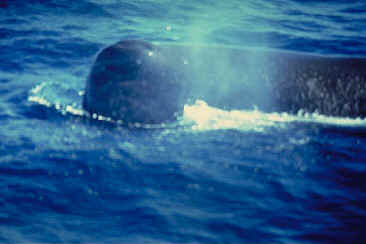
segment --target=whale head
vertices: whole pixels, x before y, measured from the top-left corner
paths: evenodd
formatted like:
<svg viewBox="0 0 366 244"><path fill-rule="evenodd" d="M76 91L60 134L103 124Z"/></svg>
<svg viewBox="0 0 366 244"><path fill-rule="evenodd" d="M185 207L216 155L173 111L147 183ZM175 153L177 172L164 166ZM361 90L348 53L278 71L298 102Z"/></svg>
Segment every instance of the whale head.
<svg viewBox="0 0 366 244"><path fill-rule="evenodd" d="M169 55L163 54L158 47L144 41L136 40L128 40L119 42L102 50L97 57L88 78L83 103L83 107L89 112L130 123L160 123L175 120L178 112L182 110L184 104L183 100L182 73L173 68L169 60Z"/></svg>

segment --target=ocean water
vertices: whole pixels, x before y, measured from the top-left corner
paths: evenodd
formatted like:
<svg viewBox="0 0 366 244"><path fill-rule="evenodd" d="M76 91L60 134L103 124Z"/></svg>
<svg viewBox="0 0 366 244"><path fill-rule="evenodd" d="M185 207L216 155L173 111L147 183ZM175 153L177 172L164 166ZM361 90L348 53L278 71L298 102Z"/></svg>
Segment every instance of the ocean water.
<svg viewBox="0 0 366 244"><path fill-rule="evenodd" d="M80 0L76 1L54 0L0 0L0 243L364 243L366 226L366 119L329 117L317 114L264 113L257 109L237 111L224 110L213 107L201 100L185 107L184 114L177 122L156 127L131 128L110 122L102 117L89 118L84 115L81 104L85 81L96 54L104 47L123 39L142 39L156 43L192 44L284 50L333 56L366 57L366 2L362 0L305 1L291 0L229 0L225 1L203 0L199 1L161 0Z"/></svg>

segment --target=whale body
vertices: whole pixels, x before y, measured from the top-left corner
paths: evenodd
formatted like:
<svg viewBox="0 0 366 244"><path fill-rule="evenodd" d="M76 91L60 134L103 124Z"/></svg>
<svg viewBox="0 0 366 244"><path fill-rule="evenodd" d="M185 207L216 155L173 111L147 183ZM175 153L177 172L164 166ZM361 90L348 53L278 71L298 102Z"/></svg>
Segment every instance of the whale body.
<svg viewBox="0 0 366 244"><path fill-rule="evenodd" d="M178 115L182 113L185 104L193 102L197 99L202 99L212 106L227 109L248 109L255 107L266 112L283 112L296 113L300 110L311 113L316 112L329 116L360 117L366 117L366 59L360 58L332 57L280 51L248 50L223 47L211 47L176 45L156 45L140 40L124 40L103 49L97 56L87 80L83 103L84 109L91 113L96 113L113 119L127 122L150 123L161 123L175 120Z"/></svg>

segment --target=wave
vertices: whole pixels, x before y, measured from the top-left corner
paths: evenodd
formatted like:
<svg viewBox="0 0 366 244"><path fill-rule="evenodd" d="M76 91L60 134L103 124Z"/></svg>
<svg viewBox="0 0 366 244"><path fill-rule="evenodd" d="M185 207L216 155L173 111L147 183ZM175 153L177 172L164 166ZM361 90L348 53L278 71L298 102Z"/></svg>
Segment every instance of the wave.
<svg viewBox="0 0 366 244"><path fill-rule="evenodd" d="M63 86L62 84L51 82L43 82L31 89L28 97L28 101L43 106L54 109L64 115L70 115L88 118L89 119L106 122L120 126L126 126L130 128L157 129L172 128L183 125L181 118L178 121L169 123L153 124L127 123L122 120L115 120L109 117L104 116L96 113L91 114L87 111L83 109L81 101L84 94L84 90L78 91L68 87Z"/></svg>
<svg viewBox="0 0 366 244"><path fill-rule="evenodd" d="M294 115L286 113L269 113L263 112L255 108L252 110L224 110L207 105L204 101L198 100L192 105L186 105L184 109L184 119L195 123L192 129L197 130L209 130L232 129L262 131L267 127L275 127L284 128L287 124L297 122L327 124L341 126L366 126L366 119L356 118L351 118L331 117L316 113L306 113L301 110L296 114Z"/></svg>
<svg viewBox="0 0 366 244"><path fill-rule="evenodd" d="M31 90L28 97L28 101L57 110L64 115L69 114L75 116L86 117L95 120L104 121L131 128L157 129L181 127L189 128L194 131L222 130L233 129L244 131L264 132L266 128L274 127L279 128L285 128L288 124L296 122L326 124L340 126L359 126L366 127L366 118L346 118L326 116L318 113L306 113L301 110L296 114L282 113L275 112L271 113L264 112L255 107L251 110L226 110L211 106L202 100L196 100L194 104L184 106L184 111L182 116L178 118L176 122L157 124L125 123L121 120L114 120L111 118L96 114L90 114L82 108L81 102L84 91L78 91L72 88L64 87L60 84L52 82L43 82Z"/></svg>

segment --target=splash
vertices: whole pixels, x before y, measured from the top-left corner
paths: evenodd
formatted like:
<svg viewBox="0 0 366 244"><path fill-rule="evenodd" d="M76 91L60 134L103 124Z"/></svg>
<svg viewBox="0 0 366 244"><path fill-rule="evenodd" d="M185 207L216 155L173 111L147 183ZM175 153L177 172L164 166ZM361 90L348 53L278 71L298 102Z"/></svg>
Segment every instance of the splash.
<svg viewBox="0 0 366 244"><path fill-rule="evenodd" d="M28 97L28 101L51 108L53 108L58 111L59 111L63 114L69 113L70 114L80 116L86 116L86 112L80 108L82 106L77 104L77 98L83 95L83 92L77 92L76 90L64 87L58 83L48 82L42 82L31 90Z"/></svg>
<svg viewBox="0 0 366 244"><path fill-rule="evenodd" d="M251 111L243 110L233 110L229 111L211 107L205 102L201 100L197 100L192 106L188 105L184 106L184 120L193 122L194 124L192 127L193 130L220 130L229 129L250 130L259 132L263 132L266 127L271 127L277 125L281 126L281 122L288 122L292 121L296 118L287 114L267 114L255 109Z"/></svg>
<svg viewBox="0 0 366 244"><path fill-rule="evenodd" d="M54 109L64 115L69 115L81 117L85 117L91 119L106 122L131 128L156 129L174 128L182 125L180 120L174 123L149 124L133 123L127 123L121 120L113 120L112 118L100 115L96 113L91 114L83 109L81 104L82 96L84 95L84 91L78 91L74 88L66 87L61 84L53 82L42 82L31 90L28 97L28 101L40 105L47 107L51 109Z"/></svg>
<svg viewBox="0 0 366 244"><path fill-rule="evenodd" d="M248 131L263 132L268 128L274 127L279 128L285 128L289 123L296 122L330 124L341 126L366 126L366 119L356 118L357 119L325 116L317 113L310 114L299 111L295 116L287 113L266 113L261 111L256 108L252 110L225 110L210 106L204 101L198 100L192 105L185 105L183 116L173 123L151 124L131 123L127 124L120 120L114 120L108 117L96 114L90 114L86 111L82 109L81 103L83 92L69 87L64 87L58 83L50 82L42 82L31 90L27 101L54 109L66 116L67 114L75 116L84 117L96 120L108 122L133 128L155 129L185 127L196 131L219 130L235 129L243 131Z"/></svg>
<svg viewBox="0 0 366 244"><path fill-rule="evenodd" d="M224 110L207 105L207 103L201 100L197 100L194 105L186 105L184 108L184 113L183 118L187 123L189 122L193 123L192 129L197 131L212 130L239 129L237 130L264 132L266 128L271 127L284 128L289 124L295 122L329 124L344 126L366 126L366 119L357 118L355 119L350 118L330 117L315 113L310 114L299 111L296 116L286 113L267 113L260 111L256 108L252 110Z"/></svg>

